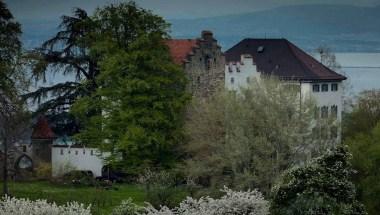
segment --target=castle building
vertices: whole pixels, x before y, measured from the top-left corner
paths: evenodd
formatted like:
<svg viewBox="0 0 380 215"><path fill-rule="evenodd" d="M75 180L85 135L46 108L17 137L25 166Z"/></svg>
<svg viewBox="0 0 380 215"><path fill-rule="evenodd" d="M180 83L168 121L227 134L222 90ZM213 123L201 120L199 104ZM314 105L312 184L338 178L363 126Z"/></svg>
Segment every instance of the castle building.
<svg viewBox="0 0 380 215"><path fill-rule="evenodd" d="M225 68L225 85L227 89L234 90L247 86L252 78L258 78L262 75L272 75L276 76L280 79L294 84L299 86L301 99L310 96L315 98L317 105L316 117L321 118L326 118L331 117L336 119L335 121L340 124L343 105L342 100L343 93L342 88L342 83L346 78L330 69L303 51L292 43L285 39L244 39L234 46L225 52L226 63ZM340 141L340 134L338 126L330 131L330 136Z"/></svg>
<svg viewBox="0 0 380 215"><path fill-rule="evenodd" d="M219 88L224 86L224 71L225 59L222 51L216 40L213 36L213 33L209 31L202 31L201 38L193 39L171 39L166 42L174 62L177 64L182 66L188 79L188 91L194 96L203 98L209 96Z"/></svg>

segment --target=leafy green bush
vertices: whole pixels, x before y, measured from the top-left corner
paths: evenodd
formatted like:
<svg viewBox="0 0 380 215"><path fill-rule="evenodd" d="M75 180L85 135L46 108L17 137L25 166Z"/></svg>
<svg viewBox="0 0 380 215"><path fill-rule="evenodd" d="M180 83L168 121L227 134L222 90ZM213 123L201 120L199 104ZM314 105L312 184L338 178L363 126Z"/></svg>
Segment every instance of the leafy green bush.
<svg viewBox="0 0 380 215"><path fill-rule="evenodd" d="M339 147L336 150L318 158L306 166L293 169L286 173L281 183L273 189L273 198L271 208L274 215L314 215L318 214L329 215L363 215L367 214L363 205L356 200L355 187L350 179L353 170L349 161L350 155L344 147Z"/></svg>

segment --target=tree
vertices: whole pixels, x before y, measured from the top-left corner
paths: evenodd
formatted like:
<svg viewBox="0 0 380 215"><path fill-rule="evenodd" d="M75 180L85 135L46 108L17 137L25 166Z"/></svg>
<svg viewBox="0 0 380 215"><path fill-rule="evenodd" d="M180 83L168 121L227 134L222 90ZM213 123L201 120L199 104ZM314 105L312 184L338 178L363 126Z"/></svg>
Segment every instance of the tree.
<svg viewBox="0 0 380 215"><path fill-rule="evenodd" d="M356 172L353 176L353 180L358 190L358 199L364 203L369 214L377 214L380 209L380 202L378 197L380 194L380 188L379 184L380 176L378 173L380 166L380 119L374 128L369 132L355 133L352 137L348 138L345 142L349 147L350 152L353 154L352 164Z"/></svg>
<svg viewBox="0 0 380 215"><path fill-rule="evenodd" d="M16 84L17 78L19 75L16 69L18 58L20 54L21 48L21 40L20 42L21 29L20 24L14 20L13 16L6 6L4 2L0 0L0 91L3 93L12 94L14 90Z"/></svg>
<svg viewBox="0 0 380 215"><path fill-rule="evenodd" d="M188 141L184 147L188 157L185 163L184 171L203 185L220 186L227 185L241 189L254 188L259 188L264 194L268 194L271 187L283 171L293 165L305 162L309 157L317 155L327 148L331 147L333 143L329 138L320 139L320 136L313 132L312 127L319 127L327 128L328 121L313 120L315 105L311 98L300 99L298 85L286 84L274 78L263 77L260 81L254 81L247 89L241 89L240 93L230 92L223 92L208 100L197 101L189 109L185 127Z"/></svg>
<svg viewBox="0 0 380 215"><path fill-rule="evenodd" d="M90 96L84 97L76 102L72 110L84 123L84 128L76 137L80 142L93 145L112 154L109 158L110 163L115 166L122 167L127 173L137 174L145 168L164 168L172 166L176 158L175 148L181 140L182 112L187 100L185 89L186 80L184 72L176 65L172 61L162 34L156 32L148 33L135 39L135 41L129 44L127 49L119 46L119 42L112 37L107 42L107 47L99 43L104 54L102 60L99 64L102 72L97 78L100 88ZM101 110L101 114L88 117L88 110Z"/></svg>
<svg viewBox="0 0 380 215"><path fill-rule="evenodd" d="M355 185L349 180L354 171L349 161L350 155L345 147L341 146L314 160L306 166L292 169L287 172L283 177L280 184L276 186L273 192L273 198L271 208L273 214L290 215L303 215L320 214L331 215L335 214L346 215L354 215L367 214L363 205L356 200Z"/></svg>
<svg viewBox="0 0 380 215"><path fill-rule="evenodd" d="M7 178L8 170L8 148L12 147L20 138L20 134L25 130L25 122L27 119L25 110L23 106L23 102L19 97L20 92L21 92L27 88L27 84L25 71L21 69L21 44L20 39L21 31L20 24L15 21L10 11L5 7L7 6L0 0L0 141L2 148L2 153L4 158L3 163L3 194L8 194Z"/></svg>
<svg viewBox="0 0 380 215"><path fill-rule="evenodd" d="M16 98L12 97L8 97L0 91L0 141L2 149L3 163L3 195L9 195L7 180L8 180L8 163L9 149L13 148L16 143L18 143L28 127L29 120L28 114L24 106L22 101Z"/></svg>
<svg viewBox="0 0 380 215"><path fill-rule="evenodd" d="M73 103L79 98L91 95L99 88L96 78L101 73L98 63L102 58L102 49L108 45L110 41L116 41L119 47L126 48L137 38L142 35L149 32L165 32L168 26L164 20L148 11L138 7L133 1L128 3L112 4L103 8L98 8L93 16L89 16L83 9L78 8L74 10L73 16L63 16L60 26L61 30L52 38L43 43L41 47L30 52L29 54L33 67L33 73L36 79L46 81L45 77L49 74L61 73L73 81L59 82L51 86L41 87L35 91L27 94L24 96L39 104L39 112L47 112L52 121L61 121L65 122L61 128L56 128L55 132L59 134L65 134L72 135L79 132L80 124L68 111ZM95 113L88 114L95 114L100 110L95 110Z"/></svg>
<svg viewBox="0 0 380 215"><path fill-rule="evenodd" d="M380 120L380 90L369 90L361 92L356 100L356 103L354 104L350 113L346 113L343 119L343 136L345 139L356 136L356 134L363 133L369 134L372 130L377 124Z"/></svg>

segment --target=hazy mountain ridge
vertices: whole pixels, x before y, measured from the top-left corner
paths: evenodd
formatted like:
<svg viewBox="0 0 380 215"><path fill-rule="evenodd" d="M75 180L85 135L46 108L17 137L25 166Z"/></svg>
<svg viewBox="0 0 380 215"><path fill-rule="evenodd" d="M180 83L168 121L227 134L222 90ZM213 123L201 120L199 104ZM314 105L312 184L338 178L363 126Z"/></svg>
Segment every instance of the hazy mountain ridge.
<svg viewBox="0 0 380 215"><path fill-rule="evenodd" d="M307 50L310 51L321 45L326 45L332 47L335 51L380 52L380 6L374 7L362 7L335 5L299 5L297 6L289 6L263 11L242 14L205 18L182 20L169 20L172 25L172 29L171 33L173 38L190 38L199 37L200 31L204 29L208 29L214 31L216 37L224 50L230 47L244 38L250 37L263 38L286 38ZM22 21L24 34L23 39L26 48L30 48L38 46L43 41L49 38L57 31L58 19L54 21L44 20Z"/></svg>
<svg viewBox="0 0 380 215"><path fill-rule="evenodd" d="M173 37L197 36L202 29L209 29L214 31L218 39L225 49L231 46L242 39L248 37L286 38L294 42L307 50L312 50L322 44L328 45L338 51L380 51L380 6L371 8L367 7L362 7L335 5L302 5L298 6L287 6L265 11L250 13L199 19L187 20L171 20Z"/></svg>

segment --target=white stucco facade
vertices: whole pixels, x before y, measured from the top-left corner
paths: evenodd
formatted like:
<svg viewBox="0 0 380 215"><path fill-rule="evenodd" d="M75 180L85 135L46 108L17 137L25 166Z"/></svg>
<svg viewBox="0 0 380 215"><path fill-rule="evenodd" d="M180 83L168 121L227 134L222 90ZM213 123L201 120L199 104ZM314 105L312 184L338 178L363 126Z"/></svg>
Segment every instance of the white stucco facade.
<svg viewBox="0 0 380 215"><path fill-rule="evenodd" d="M72 170L88 170L92 171L95 177L102 175L102 167L104 166L104 162L102 158L106 157L108 155L105 153L101 153L98 149L94 148L77 147L63 146L52 146L52 174L54 178Z"/></svg>
<svg viewBox="0 0 380 215"><path fill-rule="evenodd" d="M247 87L251 81L253 81L256 77L257 79L260 77L260 73L258 72L255 64L251 55L241 55L241 61L239 62L235 62L233 63L231 62L225 66L225 87L230 90L238 90L242 87Z"/></svg>
<svg viewBox="0 0 380 215"><path fill-rule="evenodd" d="M340 142L341 136L341 124L343 104L342 100L343 94L342 85L342 81L331 81L315 80L313 81L292 81L288 83L299 85L302 98L313 97L315 100L317 107L315 117L334 119L332 123L336 124L336 136L332 135L332 131L328 132L330 137L335 142ZM230 62L225 65L225 85L226 89L239 91L240 88L247 87L250 81L255 79L260 80L260 73L257 68L253 59L250 55L241 55L241 62Z"/></svg>

